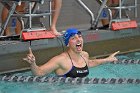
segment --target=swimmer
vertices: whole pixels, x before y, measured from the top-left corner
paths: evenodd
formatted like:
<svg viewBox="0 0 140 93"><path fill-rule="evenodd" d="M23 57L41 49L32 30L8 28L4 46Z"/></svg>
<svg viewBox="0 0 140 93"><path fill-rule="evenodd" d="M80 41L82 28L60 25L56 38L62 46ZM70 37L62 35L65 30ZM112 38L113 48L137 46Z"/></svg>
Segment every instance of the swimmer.
<svg viewBox="0 0 140 93"><path fill-rule="evenodd" d="M32 71L34 75L41 76L47 75L48 74L52 72L55 72L57 76L66 77L70 77L74 78L79 77L86 77L89 73L89 69L90 67L94 67L104 63L118 61L118 59L114 56L120 52L118 51L112 54L108 57L100 59L95 59L93 60L89 59L89 54L85 51L83 51L83 40L82 33L76 29L74 28L69 28L71 29L67 29L63 36L65 45L69 48L64 52L54 57L44 64L40 66L37 66L36 63L35 57L32 52L31 48L29 48L29 53L26 58L23 58L23 60L27 61L30 65Z"/></svg>

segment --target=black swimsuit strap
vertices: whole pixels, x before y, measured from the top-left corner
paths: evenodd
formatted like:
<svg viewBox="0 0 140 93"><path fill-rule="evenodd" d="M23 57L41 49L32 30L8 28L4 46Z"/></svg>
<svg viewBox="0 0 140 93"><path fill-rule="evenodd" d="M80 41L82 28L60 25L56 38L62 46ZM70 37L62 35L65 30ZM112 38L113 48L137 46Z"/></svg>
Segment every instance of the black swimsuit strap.
<svg viewBox="0 0 140 93"><path fill-rule="evenodd" d="M67 52L68 55L70 59L73 66L74 66L72 60L72 59L69 53ZM80 55L84 60L87 66L87 64L85 58L81 55Z"/></svg>
<svg viewBox="0 0 140 93"><path fill-rule="evenodd" d="M85 59L82 55L80 55L84 60L87 66L87 63Z"/></svg>
<svg viewBox="0 0 140 93"><path fill-rule="evenodd" d="M72 60L72 59L69 53L67 52L68 55L70 59L73 66L74 66Z"/></svg>

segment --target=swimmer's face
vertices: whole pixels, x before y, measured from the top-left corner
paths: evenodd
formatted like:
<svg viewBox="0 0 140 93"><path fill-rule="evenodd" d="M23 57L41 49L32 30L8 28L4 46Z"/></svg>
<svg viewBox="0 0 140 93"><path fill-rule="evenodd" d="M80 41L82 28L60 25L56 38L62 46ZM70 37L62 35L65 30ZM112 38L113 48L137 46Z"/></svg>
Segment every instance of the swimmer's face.
<svg viewBox="0 0 140 93"><path fill-rule="evenodd" d="M70 37L69 41L68 46L74 50L76 52L81 52L83 48L83 40L81 32L78 32L78 33Z"/></svg>

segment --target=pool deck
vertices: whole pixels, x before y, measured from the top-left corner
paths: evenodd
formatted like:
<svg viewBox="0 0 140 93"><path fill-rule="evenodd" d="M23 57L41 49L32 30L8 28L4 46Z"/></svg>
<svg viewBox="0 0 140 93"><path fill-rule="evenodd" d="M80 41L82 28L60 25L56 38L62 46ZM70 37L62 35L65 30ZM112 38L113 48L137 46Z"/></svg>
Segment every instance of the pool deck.
<svg viewBox="0 0 140 93"><path fill-rule="evenodd" d="M89 53L91 57L105 55L109 55L109 54L119 50L122 53L131 51L135 51L140 49L140 40L140 32L139 28L135 28L137 29L130 29L118 31L100 30L81 30L84 40L84 50L88 52ZM30 46L30 42L16 41L0 41L0 56L1 63L0 68L0 72L3 73L7 72L12 71L27 69L29 68L29 64L23 61L22 58L26 57L26 55L28 52L28 47ZM36 56L37 64L40 65L46 62L52 57L64 51L62 50L67 48L64 46L62 37L58 37L58 38L51 39L47 39L37 40L31 42L31 47L35 56Z"/></svg>

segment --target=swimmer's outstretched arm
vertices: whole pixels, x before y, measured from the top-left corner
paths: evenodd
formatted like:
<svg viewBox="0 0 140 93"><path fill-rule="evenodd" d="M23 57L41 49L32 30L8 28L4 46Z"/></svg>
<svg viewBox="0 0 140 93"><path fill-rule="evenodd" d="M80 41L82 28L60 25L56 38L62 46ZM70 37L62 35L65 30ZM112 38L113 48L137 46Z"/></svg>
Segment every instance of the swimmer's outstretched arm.
<svg viewBox="0 0 140 93"><path fill-rule="evenodd" d="M58 60L57 62L58 58L55 58L55 57L51 59L51 60L47 62L43 65L42 66L38 66L36 63L35 57L32 52L31 48L29 46L29 55L28 53L26 58L23 58L23 60L27 61L29 63L33 74L39 76L43 76L50 73L59 67L58 63L57 65L58 62Z"/></svg>
<svg viewBox="0 0 140 93"><path fill-rule="evenodd" d="M89 63L89 67L93 67L107 62L115 62L119 60L115 57L119 52L120 51L118 51L114 53L109 56L109 57L101 59L97 59L89 60L88 65Z"/></svg>

